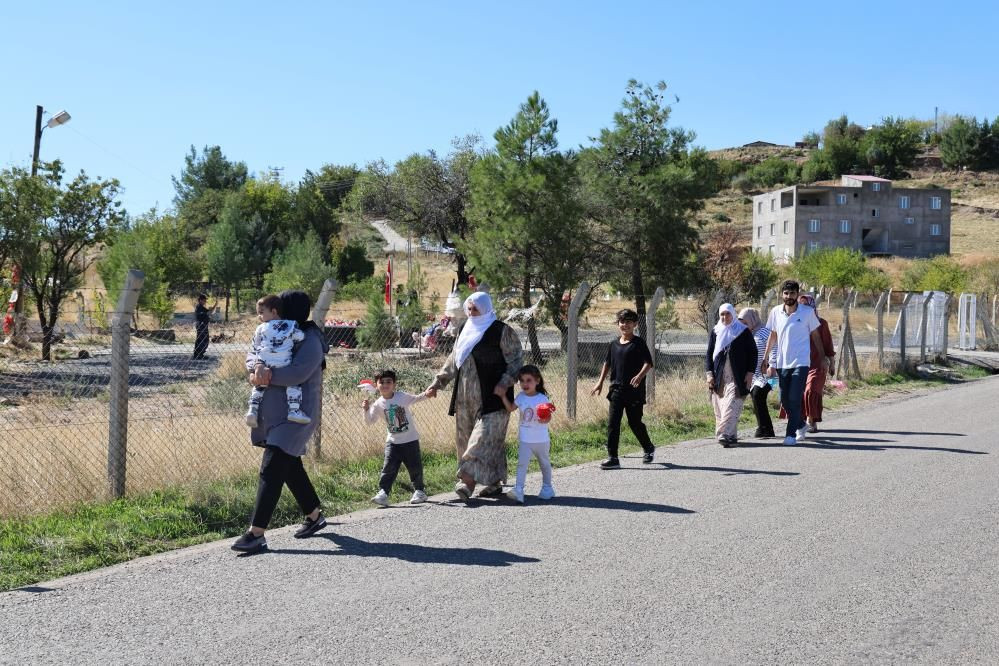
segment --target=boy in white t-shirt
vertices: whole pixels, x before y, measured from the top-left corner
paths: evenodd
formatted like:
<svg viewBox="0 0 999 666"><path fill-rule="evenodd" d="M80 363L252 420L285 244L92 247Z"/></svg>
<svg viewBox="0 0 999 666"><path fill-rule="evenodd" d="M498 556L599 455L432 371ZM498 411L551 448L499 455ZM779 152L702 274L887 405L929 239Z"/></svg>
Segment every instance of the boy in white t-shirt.
<svg viewBox="0 0 999 666"><path fill-rule="evenodd" d="M542 474L542 486L537 498L545 500L554 498L556 494L552 484L552 467L550 461L550 439L548 425L553 409L546 394L543 379L538 368L533 365L525 365L518 372L518 379L522 390L511 404L505 394L500 397L509 413L519 409L520 421L518 437L519 441L516 481L514 488L507 492L508 498L520 503L524 503L524 489L529 462L532 456L537 457Z"/></svg>
<svg viewBox="0 0 999 666"><path fill-rule="evenodd" d="M805 441L808 426L801 419L804 391L810 364L810 345L815 344L819 349L823 348L819 332L820 323L812 308L798 303L799 285L796 281L786 280L781 287L783 304L773 308L769 314L766 326L771 332L764 351L762 370L765 375L779 378L781 404L788 416L784 445L793 445ZM776 350L776 367L770 366L771 350Z"/></svg>
<svg viewBox="0 0 999 666"><path fill-rule="evenodd" d="M371 500L381 506L389 506L389 495L401 465L405 464L414 488L410 503L417 504L427 501L423 478L423 469L418 432L411 413L407 411L410 406L427 398L426 392L416 395L396 390L397 374L391 370L380 370L373 378L381 396L372 402L366 398L362 403L366 422L371 425L381 416L386 420L387 432L384 460L379 482L379 491Z"/></svg>

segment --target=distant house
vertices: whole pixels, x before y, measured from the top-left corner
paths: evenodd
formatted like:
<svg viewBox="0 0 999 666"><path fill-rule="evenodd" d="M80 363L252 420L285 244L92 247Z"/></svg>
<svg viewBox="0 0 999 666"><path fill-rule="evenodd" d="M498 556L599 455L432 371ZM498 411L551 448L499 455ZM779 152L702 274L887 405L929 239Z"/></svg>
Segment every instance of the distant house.
<svg viewBox="0 0 999 666"><path fill-rule="evenodd" d="M753 251L766 252L779 259L789 259L802 253L826 247L849 247L873 256L928 257L950 253L951 216L950 190L939 188L895 188L891 180L865 175L844 175L839 182L796 185L753 197Z"/></svg>
<svg viewBox="0 0 999 666"><path fill-rule="evenodd" d="M771 147L783 147L778 144L762 141L753 141L755 142L748 143L742 146L744 148Z"/></svg>

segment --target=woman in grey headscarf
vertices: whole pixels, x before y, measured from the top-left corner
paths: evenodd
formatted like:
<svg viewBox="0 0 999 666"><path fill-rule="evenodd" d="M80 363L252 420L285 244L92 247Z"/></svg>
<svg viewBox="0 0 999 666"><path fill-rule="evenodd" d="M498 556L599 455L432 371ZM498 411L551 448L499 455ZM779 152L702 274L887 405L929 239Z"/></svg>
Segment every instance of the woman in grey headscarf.
<svg viewBox="0 0 999 666"><path fill-rule="evenodd" d="M739 418L745 398L749 393L757 357L756 345L747 327L737 320L735 309L731 304L726 303L719 307L719 321L710 333L705 363L706 379L716 420L716 438L726 449L738 442L737 431Z"/></svg>

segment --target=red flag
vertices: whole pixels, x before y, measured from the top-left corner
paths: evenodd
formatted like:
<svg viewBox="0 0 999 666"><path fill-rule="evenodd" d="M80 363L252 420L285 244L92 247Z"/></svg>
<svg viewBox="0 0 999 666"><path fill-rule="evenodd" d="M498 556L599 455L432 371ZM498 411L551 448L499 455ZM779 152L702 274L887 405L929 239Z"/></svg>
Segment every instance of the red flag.
<svg viewBox="0 0 999 666"><path fill-rule="evenodd" d="M388 306L391 304L392 284L392 264L391 257L389 257L388 261L385 285L385 302Z"/></svg>

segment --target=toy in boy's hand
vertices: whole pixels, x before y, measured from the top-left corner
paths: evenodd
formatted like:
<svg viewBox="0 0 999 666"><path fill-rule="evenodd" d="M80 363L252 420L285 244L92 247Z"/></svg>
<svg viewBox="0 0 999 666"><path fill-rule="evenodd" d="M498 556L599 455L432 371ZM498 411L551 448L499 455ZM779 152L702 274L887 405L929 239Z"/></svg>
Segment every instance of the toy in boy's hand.
<svg viewBox="0 0 999 666"><path fill-rule="evenodd" d="M370 393L377 393L378 390L373 381L366 378L361 380L357 386L357 388L363 391Z"/></svg>
<svg viewBox="0 0 999 666"><path fill-rule="evenodd" d="M540 423L547 423L551 420L552 414L557 410L551 402L540 404L536 409L536 415Z"/></svg>

